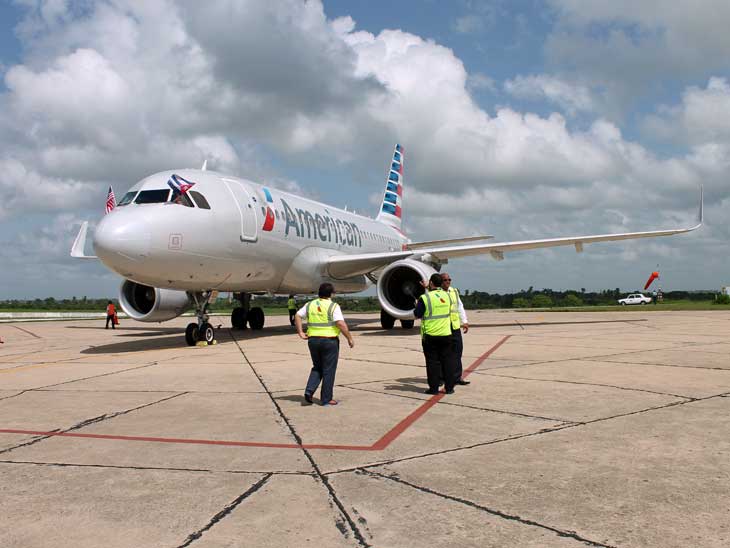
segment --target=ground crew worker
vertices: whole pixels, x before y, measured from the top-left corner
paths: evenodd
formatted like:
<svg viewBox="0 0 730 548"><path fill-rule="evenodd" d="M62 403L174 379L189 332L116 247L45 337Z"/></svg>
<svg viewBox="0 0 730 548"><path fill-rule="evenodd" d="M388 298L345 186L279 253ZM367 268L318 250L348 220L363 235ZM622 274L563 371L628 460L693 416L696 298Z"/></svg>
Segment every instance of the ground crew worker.
<svg viewBox="0 0 730 548"><path fill-rule="evenodd" d="M451 323L454 357L455 379L455 384L460 385L467 385L471 382L462 379L463 369L462 359L463 353L463 340L461 331L467 334L469 327L467 316L457 288L451 286L451 279L449 274L445 272L441 273L442 281L442 288L449 293L451 308Z"/></svg>
<svg viewBox="0 0 730 548"><path fill-rule="evenodd" d="M310 404L314 402L312 398L321 381L322 385L320 395L321 405L337 405L339 401L333 400L333 391L339 352L339 334L342 333L347 338L350 349L354 347L354 341L350 333L339 305L331 301L331 297L335 290L331 283L324 283L319 286L318 298L307 303L295 314L295 325L300 338L307 340L313 365L304 394L305 401ZM307 321L307 334L304 333L302 324L305 317Z"/></svg>
<svg viewBox="0 0 730 548"><path fill-rule="evenodd" d="M289 315L290 324L293 326L295 322L294 317L296 313L296 302L293 294L290 294L288 299L287 304Z"/></svg>
<svg viewBox="0 0 730 548"><path fill-rule="evenodd" d="M444 380L446 394L453 394L455 382L450 313L450 303L448 293L442 289L442 277L435 272L429 280L427 291L418 299L414 312L414 316L421 319L421 327L422 345L426 363L428 386L427 394L437 394L440 380ZM422 285L426 286L426 282L422 281Z"/></svg>
<svg viewBox="0 0 730 548"><path fill-rule="evenodd" d="M116 317L116 310L113 302L109 299L106 311L107 315L105 329L109 329L109 324L111 321L112 329L115 329Z"/></svg>

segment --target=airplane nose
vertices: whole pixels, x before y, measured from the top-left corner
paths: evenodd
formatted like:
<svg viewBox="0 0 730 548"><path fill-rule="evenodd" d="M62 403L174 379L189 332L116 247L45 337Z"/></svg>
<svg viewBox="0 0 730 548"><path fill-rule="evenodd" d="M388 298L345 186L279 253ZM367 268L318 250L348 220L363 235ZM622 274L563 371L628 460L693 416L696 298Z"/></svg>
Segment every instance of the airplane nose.
<svg viewBox="0 0 730 548"><path fill-rule="evenodd" d="M93 240L93 244L96 255L108 266L114 270L121 265L144 260L150 252L151 232L148 222L139 215L132 215L124 211L114 211L104 217L96 228Z"/></svg>

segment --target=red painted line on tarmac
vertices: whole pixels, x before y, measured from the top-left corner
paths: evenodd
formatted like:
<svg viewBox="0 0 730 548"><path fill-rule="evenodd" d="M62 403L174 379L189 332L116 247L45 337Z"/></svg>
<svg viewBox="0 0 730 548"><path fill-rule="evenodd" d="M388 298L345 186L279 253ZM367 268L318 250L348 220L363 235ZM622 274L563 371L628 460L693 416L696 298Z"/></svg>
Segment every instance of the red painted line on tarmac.
<svg viewBox="0 0 730 548"><path fill-rule="evenodd" d="M133 436L75 433L71 432L50 432L14 429L0 429L0 433L34 435L99 439L122 441L136 441L170 443L211 445L245 447L257 447L287 449L326 449L349 450L372 450L369 446L332 445L322 444L293 444L218 440L175 438Z"/></svg>
<svg viewBox="0 0 730 548"><path fill-rule="evenodd" d="M434 395L418 408L401 421L382 437L372 445L372 450L383 450L406 430L411 426L432 407L444 397L445 392ZM463 371L462 378L466 377L478 367L494 352L505 342L509 339L511 335L505 336L492 347L473 362L467 369Z"/></svg>
<svg viewBox="0 0 730 548"><path fill-rule="evenodd" d="M376 442L370 446L323 444L295 444L196 439L153 437L93 434L70 432L51 432L16 429L0 429L0 433L96 439L120 441L133 441L167 443L192 444L240 447L251 447L281 449L314 449L360 451L381 451L387 447L409 428L432 407L444 397L445 393L440 393L431 397L392 428ZM463 373L462 378L466 377L504 343L509 339L511 335L507 335L471 364Z"/></svg>

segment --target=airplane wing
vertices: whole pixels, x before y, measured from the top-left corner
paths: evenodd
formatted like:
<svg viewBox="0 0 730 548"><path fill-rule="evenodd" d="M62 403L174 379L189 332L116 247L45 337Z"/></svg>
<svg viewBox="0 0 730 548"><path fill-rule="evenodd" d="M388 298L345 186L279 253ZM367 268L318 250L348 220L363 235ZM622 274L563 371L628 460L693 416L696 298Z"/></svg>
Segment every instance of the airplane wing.
<svg viewBox="0 0 730 548"><path fill-rule="evenodd" d="M97 259L98 257L91 255L85 255L84 251L86 240L88 228L88 221L84 221L82 224L74 242L71 249L70 255L75 258L90 259Z"/></svg>
<svg viewBox="0 0 730 548"><path fill-rule="evenodd" d="M397 260L408 258L420 259L427 255L437 261L452 258L489 254L496 260L503 260L505 252L561 246L574 245L578 252L583 251L583 244L611 241L667 236L689 232L698 229L703 224L703 192L701 188L698 224L688 228L596 235L578 236L520 241L455 246L451 245L418 247L418 249L399 252L336 256L330 258L327 265L330 275L334 278L342 278L370 272Z"/></svg>
<svg viewBox="0 0 730 548"><path fill-rule="evenodd" d="M336 279L342 279L369 273L398 260L407 258L413 256L415 252L409 251L395 252L371 253L353 255L337 255L329 258L326 265L329 275Z"/></svg>
<svg viewBox="0 0 730 548"><path fill-rule="evenodd" d="M491 235L486 235L482 236L474 236L461 238L438 240L419 242L411 242L406 245L406 249L411 250L420 249L428 247L432 247L437 245L464 244L470 242L491 239L495 237Z"/></svg>

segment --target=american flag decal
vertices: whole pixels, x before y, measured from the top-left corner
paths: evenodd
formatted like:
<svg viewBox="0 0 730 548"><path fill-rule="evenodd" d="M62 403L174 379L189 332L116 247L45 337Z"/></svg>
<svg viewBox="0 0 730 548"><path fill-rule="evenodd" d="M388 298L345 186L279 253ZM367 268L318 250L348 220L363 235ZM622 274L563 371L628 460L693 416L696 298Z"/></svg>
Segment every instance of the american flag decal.
<svg viewBox="0 0 730 548"><path fill-rule="evenodd" d="M112 188L110 185L108 192L106 202L105 210L105 214L110 213L116 206L116 201L114 193Z"/></svg>

